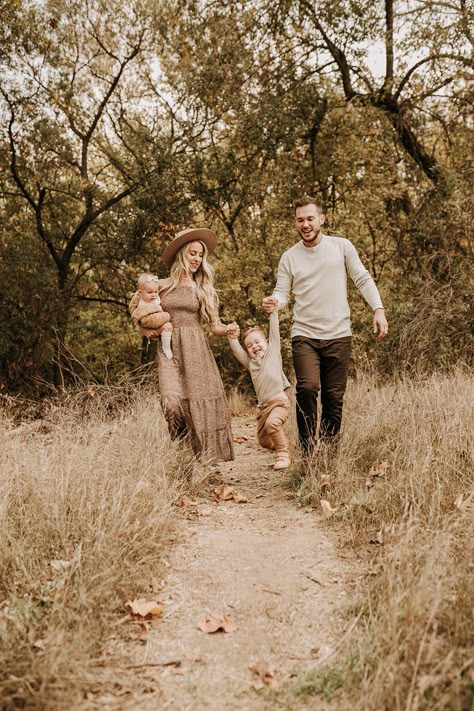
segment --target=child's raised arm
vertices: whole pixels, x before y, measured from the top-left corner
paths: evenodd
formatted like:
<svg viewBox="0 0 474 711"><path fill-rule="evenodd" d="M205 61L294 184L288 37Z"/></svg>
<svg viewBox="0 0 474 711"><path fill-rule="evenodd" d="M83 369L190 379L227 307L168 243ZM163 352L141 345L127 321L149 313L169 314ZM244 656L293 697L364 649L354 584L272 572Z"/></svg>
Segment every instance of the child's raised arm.
<svg viewBox="0 0 474 711"><path fill-rule="evenodd" d="M228 329L228 336L229 344L232 350L234 355L244 367L248 369L249 365L250 359L247 353L241 345L238 339L239 334L240 330L236 323L236 328Z"/></svg>
<svg viewBox="0 0 474 711"><path fill-rule="evenodd" d="M278 310L277 308L270 313L269 320L269 340L275 345L279 348L280 346L280 340L279 323Z"/></svg>

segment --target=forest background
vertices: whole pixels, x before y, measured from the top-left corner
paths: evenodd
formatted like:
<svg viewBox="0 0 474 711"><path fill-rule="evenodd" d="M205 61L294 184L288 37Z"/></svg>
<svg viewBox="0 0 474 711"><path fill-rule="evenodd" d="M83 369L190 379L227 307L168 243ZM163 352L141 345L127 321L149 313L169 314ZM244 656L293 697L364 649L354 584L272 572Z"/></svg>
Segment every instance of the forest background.
<svg viewBox="0 0 474 711"><path fill-rule="evenodd" d="M109 382L140 365L141 340L129 319L127 306L139 272L148 267L164 277L160 254L175 231L191 225L205 225L216 230L220 242L214 258L223 321L235 319L243 326L265 321L260 299L271 291L280 254L295 241L291 203L302 192L318 196L324 204L328 233L350 237L378 284L388 313L392 333L387 343L375 344L366 305L358 297L352 298L356 368L369 362L386 373L430 371L457 363L473 364L472 247L474 155L474 9L469 0L384 2L335 0L312 3L305 0L202 1L102 0L3 0L0 47L1 79L0 265L0 379L4 392L24 390L40 396L51 387L82 379ZM213 346L225 379L235 383L239 374L225 342L214 338ZM289 313L283 315L284 357L289 363Z"/></svg>

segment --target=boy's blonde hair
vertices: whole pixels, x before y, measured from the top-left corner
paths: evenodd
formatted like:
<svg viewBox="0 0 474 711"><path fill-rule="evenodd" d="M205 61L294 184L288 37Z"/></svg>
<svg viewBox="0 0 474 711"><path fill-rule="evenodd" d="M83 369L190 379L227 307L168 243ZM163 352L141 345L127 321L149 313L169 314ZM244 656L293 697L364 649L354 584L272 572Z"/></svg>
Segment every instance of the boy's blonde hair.
<svg viewBox="0 0 474 711"><path fill-rule="evenodd" d="M146 283L151 282L158 282L159 280L157 276L151 273L147 272L142 272L139 276L137 280L137 289L139 292L143 288Z"/></svg>
<svg viewBox="0 0 474 711"><path fill-rule="evenodd" d="M242 337L242 340L245 346L245 342L249 335L254 332L258 332L262 334L267 341L267 336L265 332L262 328L258 326L255 326L250 328L245 331Z"/></svg>

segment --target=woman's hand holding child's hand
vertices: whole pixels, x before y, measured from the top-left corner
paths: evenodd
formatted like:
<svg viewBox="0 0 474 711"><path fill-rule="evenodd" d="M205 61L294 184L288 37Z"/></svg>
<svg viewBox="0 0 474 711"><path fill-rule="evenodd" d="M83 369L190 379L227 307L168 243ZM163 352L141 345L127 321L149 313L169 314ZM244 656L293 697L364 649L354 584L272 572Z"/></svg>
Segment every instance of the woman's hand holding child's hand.
<svg viewBox="0 0 474 711"><path fill-rule="evenodd" d="M240 328L236 322L232 322L232 323L227 325L227 329L226 334L229 338L236 339L239 337L240 333Z"/></svg>

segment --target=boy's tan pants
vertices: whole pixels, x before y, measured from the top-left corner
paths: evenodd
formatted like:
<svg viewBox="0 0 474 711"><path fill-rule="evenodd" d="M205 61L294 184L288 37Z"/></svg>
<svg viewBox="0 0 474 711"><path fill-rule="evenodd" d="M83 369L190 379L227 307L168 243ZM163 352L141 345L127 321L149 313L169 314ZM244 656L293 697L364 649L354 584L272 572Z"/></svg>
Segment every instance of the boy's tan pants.
<svg viewBox="0 0 474 711"><path fill-rule="evenodd" d="M274 399L263 403L257 416L257 436L259 444L265 448L274 450L278 453L282 453L289 454L288 441L282 429L283 425L286 421L289 413L289 401L281 399Z"/></svg>

